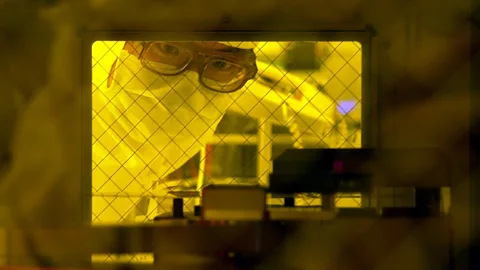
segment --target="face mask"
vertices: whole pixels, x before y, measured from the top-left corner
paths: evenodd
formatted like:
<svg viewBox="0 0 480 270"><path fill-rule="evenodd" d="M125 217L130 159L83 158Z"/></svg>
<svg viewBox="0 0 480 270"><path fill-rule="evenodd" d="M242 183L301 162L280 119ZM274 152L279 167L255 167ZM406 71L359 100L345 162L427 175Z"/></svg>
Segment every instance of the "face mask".
<svg viewBox="0 0 480 270"><path fill-rule="evenodd" d="M122 50L117 62L112 84L109 88L102 92L109 101L108 117L101 116L105 123L112 123L109 132L119 140L123 139L123 143L118 150L119 154L137 152L124 165L128 170L139 174L141 178L150 173L150 178L153 171L155 180L162 178L180 167L200 150L213 135L218 124L227 109L234 101L240 91L234 93L224 94L217 93L203 87L199 82L197 73L188 71L176 76L159 76L142 67L140 60ZM110 118L107 122L104 118Z"/></svg>

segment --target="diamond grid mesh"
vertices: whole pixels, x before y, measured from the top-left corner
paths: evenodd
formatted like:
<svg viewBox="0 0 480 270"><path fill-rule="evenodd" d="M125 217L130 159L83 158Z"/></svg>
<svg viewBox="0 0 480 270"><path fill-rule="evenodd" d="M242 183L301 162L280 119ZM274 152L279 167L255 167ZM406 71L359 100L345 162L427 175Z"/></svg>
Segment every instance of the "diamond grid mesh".
<svg viewBox="0 0 480 270"><path fill-rule="evenodd" d="M259 42L256 49L257 60L264 64L257 77L245 86L246 92L238 95L223 95L226 106L211 102L216 96L199 90L189 96L180 96L173 90L184 81L195 84L195 78L184 76L174 83L167 83L166 95L156 94L155 81L143 77L144 70L128 66L130 56L122 57L120 53L124 42L100 42L93 44L92 67L92 113L93 143L92 220L94 224L133 221L139 217L143 221L152 216L171 209L167 192L196 188L196 176L175 179L173 171L177 172L199 151L199 145L208 144L223 113L226 109L259 119L259 126L268 121L288 128L292 142L286 147L360 147L361 50L360 44L352 42L316 42L315 55L320 68L286 71L285 63L280 63L289 48L296 47L294 42ZM167 113L173 114L182 106L198 112L209 105L210 113L219 115L212 124L200 117L188 119L157 117L161 109L159 105L172 99L179 102L177 107ZM213 178L203 168L195 164L198 175L203 173L206 183L244 183L241 178L233 177ZM118 91L111 91L106 87L111 69L118 73L118 67L123 65L122 82L113 81L126 86ZM342 194L337 196L336 207L347 207L360 206L360 194ZM307 194L297 197L297 205L320 205L321 201L317 195ZM258 94L254 85L264 76L273 72L277 74L276 81L259 82L269 91ZM210 101L201 108L192 108L190 100L200 98ZM175 139L175 133L183 132L194 138L193 143ZM148 256L122 256L126 261L150 261ZM247 142L265 130L258 128L256 134L239 134L240 138ZM269 147L283 134L263 134L270 138L264 147ZM215 134L218 138L216 144L229 144L226 134ZM106 255L96 258L102 260L119 260L119 256ZM166 144L158 143L162 139L175 145L174 150ZM298 98L299 91L304 102L285 102ZM186 200L187 211L193 207L193 200ZM199 158L209 158L216 154L214 150ZM155 169L159 164L167 168L160 173ZM289 88L301 90L294 93L283 92ZM259 154L256 159L266 159L261 154L263 149L258 149ZM256 178L260 179L265 172L257 172ZM341 106L341 101L351 104L346 108ZM253 159L238 166L247 166L252 163ZM178 126L177 130L169 133L173 126ZM137 88L130 87L133 81L137 84ZM156 198L153 204L148 198ZM111 68L116 60L118 65ZM170 135L162 137L160 133ZM222 121L229 121L227 116Z"/></svg>
<svg viewBox="0 0 480 270"><path fill-rule="evenodd" d="M256 50L258 63L263 63L258 76L245 86L246 91L232 95L207 93L199 90L183 96L172 90L184 84L195 85L196 77L181 75L178 80L166 82L161 94L155 86L159 80L147 78L144 69L130 66L136 59L131 55L121 56L123 42L108 42L100 41L93 44L92 67L92 103L93 175L92 222L97 223L134 221L136 216L143 220L156 214L169 211L171 206L166 192L197 188L194 179L172 179L172 172L182 169L182 165L193 157L203 144L208 144L224 111L229 110L249 116L260 117L259 124L267 121L286 126L294 142L289 147L360 147L360 124L359 119L361 88L361 46L354 42L316 42L314 54L318 68L296 69L285 65L287 52L297 45L293 42L258 42ZM182 107L198 112L208 108L208 113L217 116L207 120L203 117L192 117L188 119L179 119L174 112ZM360 196L356 194L342 194L337 197L337 207L360 206ZM296 203L305 205L320 204L318 196L300 195ZM234 177L215 179L205 175L205 182L224 183L241 182ZM111 69L116 72L112 82L122 86L117 92L106 87ZM203 106L192 106L194 99L208 100ZM262 75L272 75L278 80L273 82L262 80ZM239 134L246 141L262 134ZM175 139L178 133L182 133L194 139L189 140ZM229 143L222 134L216 134L220 141L216 144ZM265 147L270 147L278 134L265 134L272 137ZM165 110L171 100L177 103L176 108ZM193 200L186 200L187 211L193 207ZM301 89L294 93L283 92L289 89ZM261 84L269 91L257 91ZM258 172L258 178L269 171ZM196 165L199 174L205 172ZM214 155L216 151L210 151L207 156ZM256 160L266 158L259 154ZM216 98L224 102L213 103ZM148 198L156 198L156 203L152 202ZM252 161L238 166L248 166ZM342 103L349 103L347 107L342 107ZM258 133L265 132L258 128ZM122 74L118 74L121 66ZM116 66L111 66L117 60Z"/></svg>

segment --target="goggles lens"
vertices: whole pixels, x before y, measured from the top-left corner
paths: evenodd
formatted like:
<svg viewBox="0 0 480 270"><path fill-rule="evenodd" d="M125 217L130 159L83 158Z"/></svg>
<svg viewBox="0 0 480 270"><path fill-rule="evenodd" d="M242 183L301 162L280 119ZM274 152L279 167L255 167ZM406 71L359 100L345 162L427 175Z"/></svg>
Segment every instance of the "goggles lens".
<svg viewBox="0 0 480 270"><path fill-rule="evenodd" d="M251 78L247 75L251 75L248 68L241 65L217 56L207 56L206 60L201 63L203 65L196 69L199 74L199 79L201 84L210 89L219 92L232 92L241 88ZM180 74L187 69L194 58L191 50L169 43L154 43L147 47L142 56L142 62L145 67L158 74L168 76Z"/></svg>
<svg viewBox="0 0 480 270"><path fill-rule="evenodd" d="M179 73L185 69L187 65L191 62L192 56L189 50L184 48L166 43L154 43L145 51L142 59L144 64L149 68L153 70L158 73L168 75L174 75Z"/></svg>
<svg viewBox="0 0 480 270"><path fill-rule="evenodd" d="M200 77L201 82L207 87L216 91L229 92L234 90L241 86L248 80L247 76L247 70L243 67L236 64L219 58L217 59L213 58L208 60L205 65Z"/></svg>

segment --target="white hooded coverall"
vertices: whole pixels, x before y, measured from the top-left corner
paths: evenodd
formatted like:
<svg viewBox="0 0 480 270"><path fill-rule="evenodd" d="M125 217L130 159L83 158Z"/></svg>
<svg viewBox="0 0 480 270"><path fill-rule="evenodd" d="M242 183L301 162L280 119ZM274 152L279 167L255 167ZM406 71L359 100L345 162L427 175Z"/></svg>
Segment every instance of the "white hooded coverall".
<svg viewBox="0 0 480 270"><path fill-rule="evenodd" d="M213 135L216 127L229 107L241 91L226 94L214 92L201 86L196 72L186 71L176 76L160 76L142 67L141 61L123 49L124 42L119 42L114 46L120 49L116 62L111 70L113 75L111 85L107 85L107 78L93 75L93 94L92 98L93 108L93 183L94 191L111 194L115 193L136 194L151 192L153 185L157 185L157 190L169 191L181 186L182 182L166 182L161 180L183 165L200 150ZM140 201L141 197L118 196L93 198L93 222L118 222L135 217L134 205ZM252 48L254 43L231 42L227 45L243 48ZM166 211L170 211L170 200L158 198L161 207ZM102 63L103 70L110 69L111 62L107 64Z"/></svg>

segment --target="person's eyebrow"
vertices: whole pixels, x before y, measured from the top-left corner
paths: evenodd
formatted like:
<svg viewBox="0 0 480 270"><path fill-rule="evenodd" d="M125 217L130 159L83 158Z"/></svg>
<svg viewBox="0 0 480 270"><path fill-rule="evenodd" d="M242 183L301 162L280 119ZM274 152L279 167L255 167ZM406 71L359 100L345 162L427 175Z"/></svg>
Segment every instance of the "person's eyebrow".
<svg viewBox="0 0 480 270"><path fill-rule="evenodd" d="M219 49L219 51L231 53L236 53L241 51L243 50L235 47L225 47L227 48Z"/></svg>

